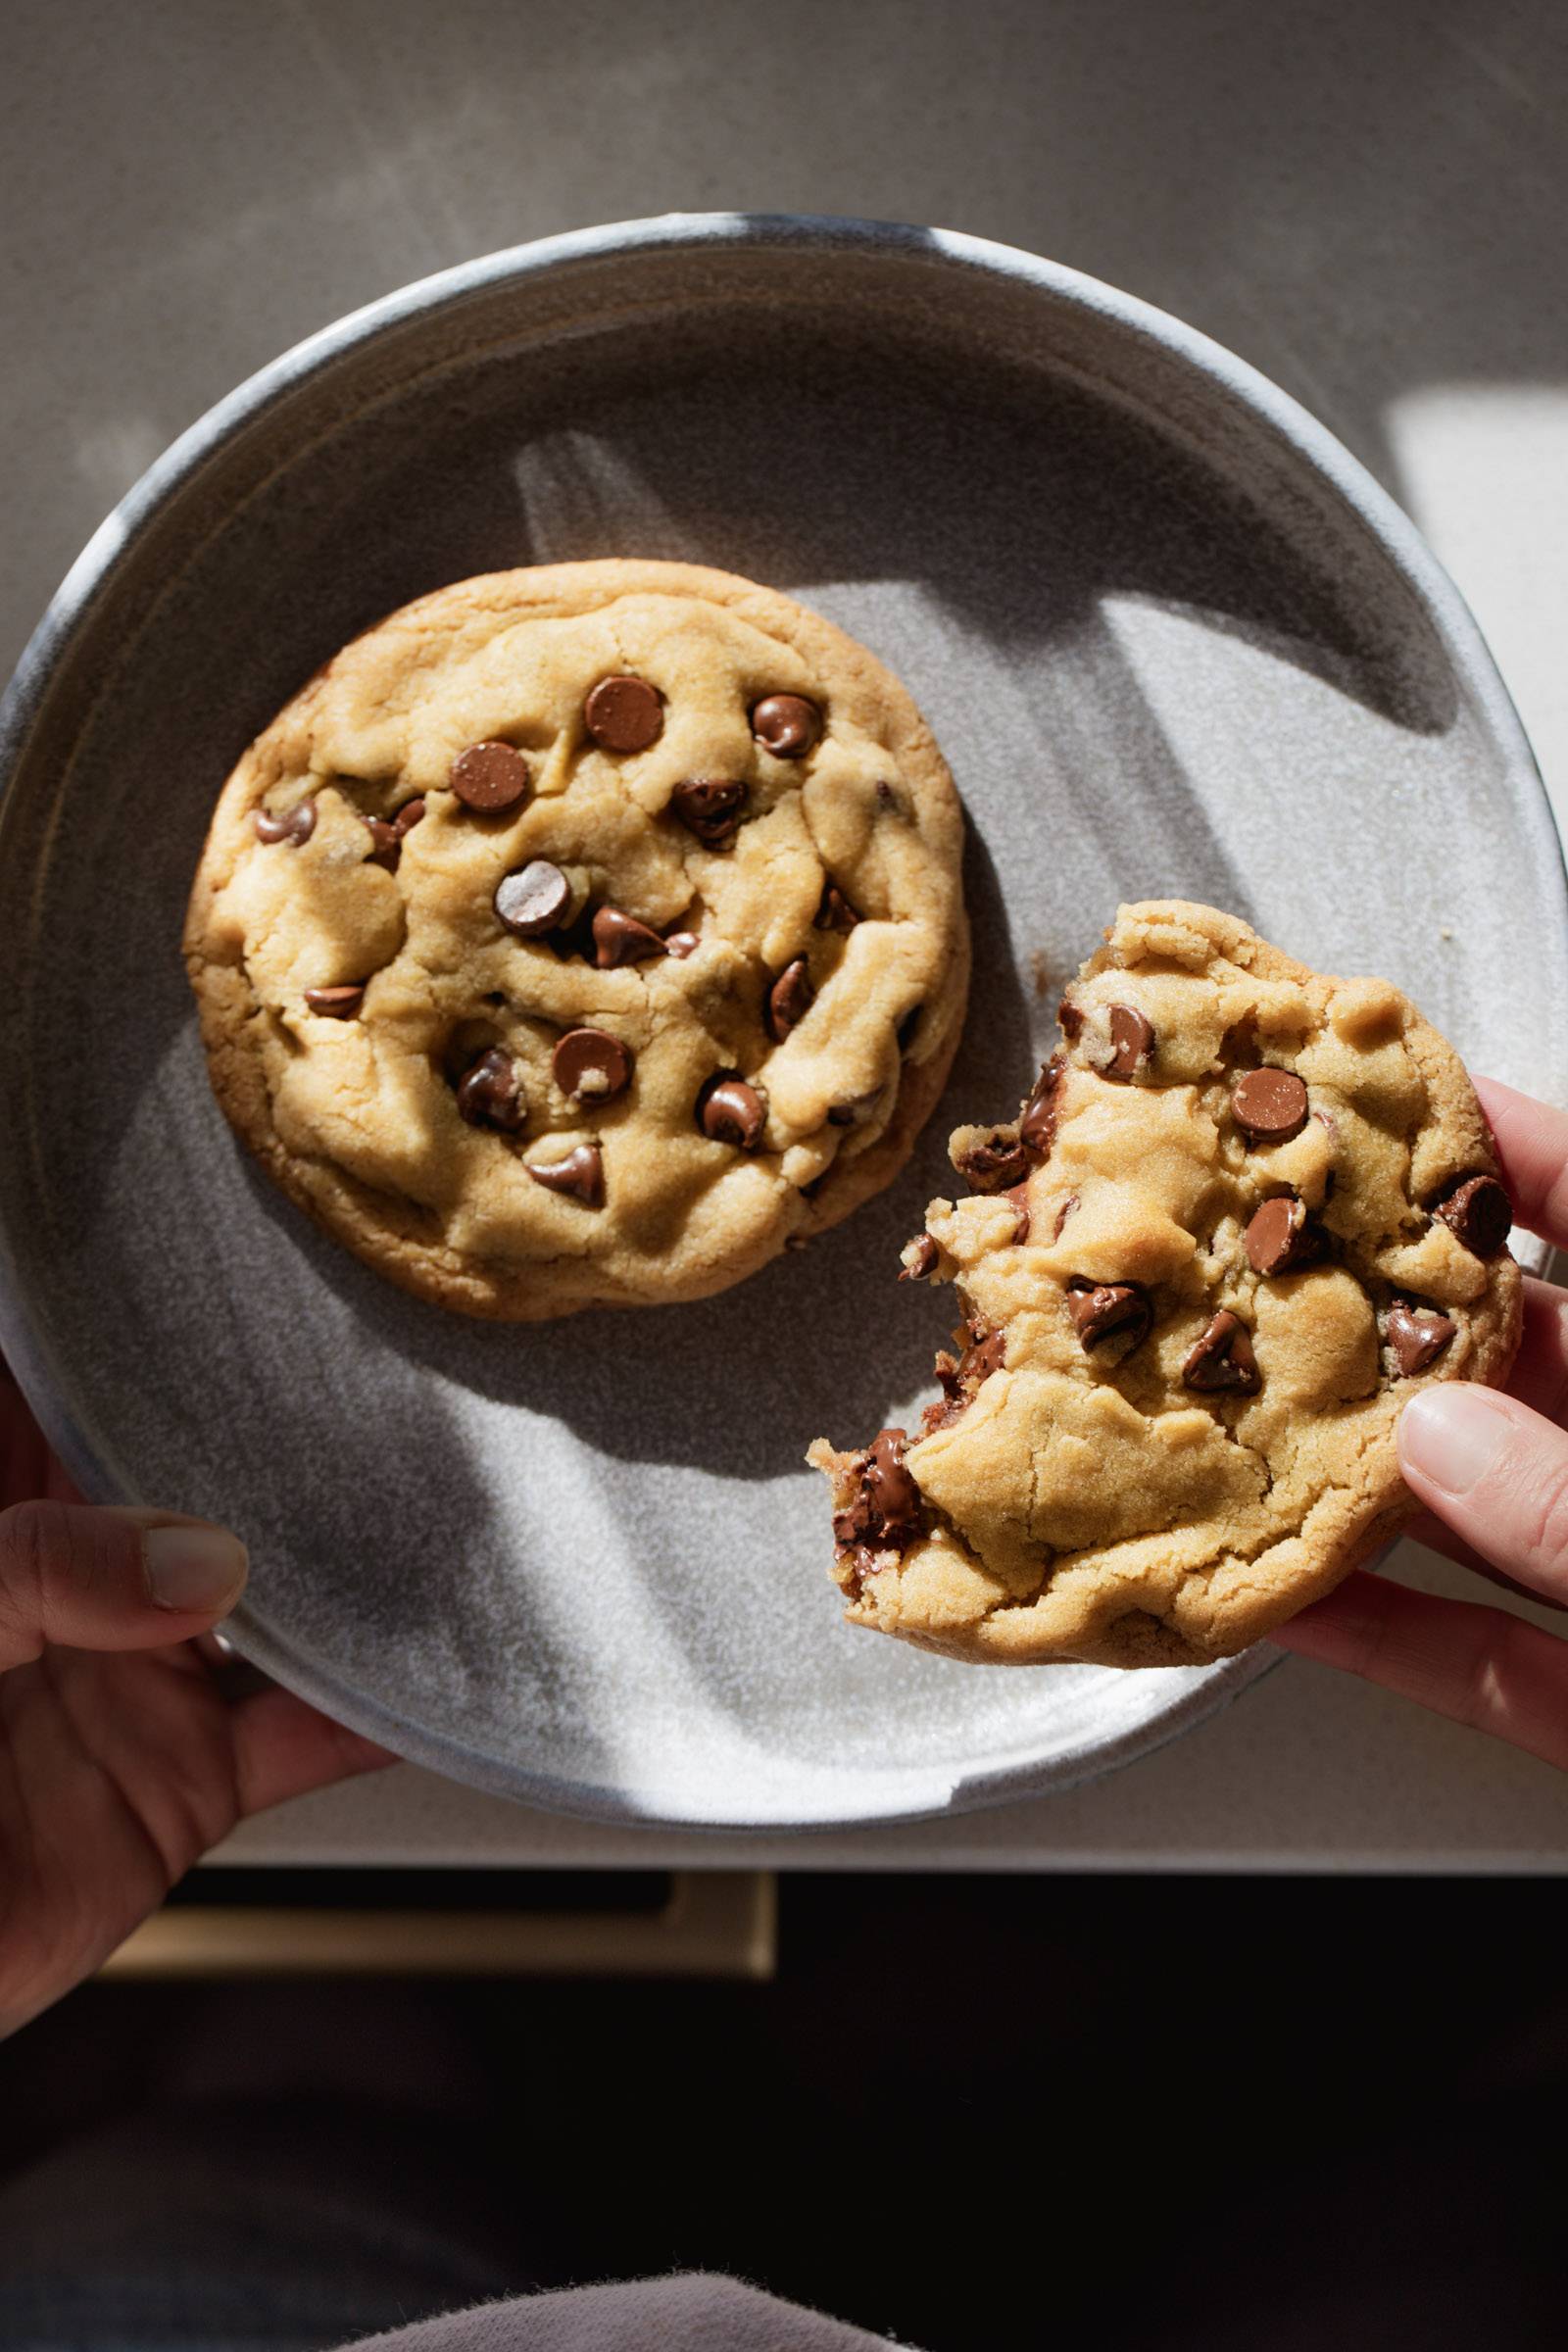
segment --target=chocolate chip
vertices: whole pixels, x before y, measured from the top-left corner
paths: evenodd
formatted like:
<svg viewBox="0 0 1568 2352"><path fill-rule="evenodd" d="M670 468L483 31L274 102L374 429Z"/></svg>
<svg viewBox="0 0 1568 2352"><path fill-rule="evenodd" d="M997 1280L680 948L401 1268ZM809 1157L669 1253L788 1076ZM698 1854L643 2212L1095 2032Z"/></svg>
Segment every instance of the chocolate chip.
<svg viewBox="0 0 1568 2352"><path fill-rule="evenodd" d="M833 883L826 883L813 920L813 927L819 930L848 934L862 918Z"/></svg>
<svg viewBox="0 0 1568 2352"><path fill-rule="evenodd" d="M928 1436L955 1423L968 1407L984 1381L1005 1365L1005 1335L1000 1328L989 1328L976 1318L965 1318L963 1353L957 1358L945 1348L936 1355L934 1371L944 1393L941 1400L922 1409L922 1434Z"/></svg>
<svg viewBox="0 0 1568 2352"><path fill-rule="evenodd" d="M570 907L571 888L563 870L547 859L535 859L503 877L496 889L493 901L495 912L507 930L521 938L541 937L557 928Z"/></svg>
<svg viewBox="0 0 1568 2352"><path fill-rule="evenodd" d="M1234 1391L1251 1393L1259 1387L1259 1375L1249 1332L1238 1316L1228 1309L1216 1313L1184 1361L1182 1374L1185 1385L1200 1392Z"/></svg>
<svg viewBox="0 0 1568 2352"><path fill-rule="evenodd" d="M612 906L602 906L594 913L591 926L597 966L601 969L615 968L664 955L668 952L665 941L647 924Z"/></svg>
<svg viewBox="0 0 1568 2352"><path fill-rule="evenodd" d="M697 1105L698 1124L705 1135L714 1141L748 1151L758 1149L765 1122L765 1100L761 1092L734 1073L720 1073L707 1084L699 1095Z"/></svg>
<svg viewBox="0 0 1568 2352"><path fill-rule="evenodd" d="M1086 1351L1113 1336L1125 1336L1129 1339L1128 1353L1146 1338L1153 1316L1151 1304L1142 1287L1132 1284L1093 1284L1081 1280L1068 1285L1065 1301L1076 1333Z"/></svg>
<svg viewBox="0 0 1568 2352"><path fill-rule="evenodd" d="M598 1144L586 1143L576 1147L561 1160L544 1163L525 1160L524 1165L535 1182L547 1189L566 1195L595 1209L603 1207L606 1196L602 1153Z"/></svg>
<svg viewBox="0 0 1568 2352"><path fill-rule="evenodd" d="M694 953L700 944L698 935L690 931L680 931L665 935L664 944L667 955L678 959L684 959Z"/></svg>
<svg viewBox="0 0 1568 2352"><path fill-rule="evenodd" d="M1245 1232L1245 1248L1250 1264L1259 1275L1274 1276L1305 1262L1316 1254L1316 1245L1304 1205L1296 1196L1286 1195L1264 1201L1253 1214Z"/></svg>
<svg viewBox="0 0 1568 2352"><path fill-rule="evenodd" d="M1058 1053L1052 1055L1042 1069L1030 1097L1021 1111L1018 1129L1020 1143L1031 1159L1041 1162L1048 1157L1053 1147L1059 1115L1059 1096L1067 1065L1064 1056Z"/></svg>
<svg viewBox="0 0 1568 2352"><path fill-rule="evenodd" d="M853 1098L829 1112L829 1118L835 1124L851 1126L862 1124L874 1117L887 1101L887 1089L878 1086Z"/></svg>
<svg viewBox="0 0 1568 2352"><path fill-rule="evenodd" d="M873 1118L887 1102L887 1088L878 1086L851 1099L828 1116L837 1124L859 1125Z"/></svg>
<svg viewBox="0 0 1568 2352"><path fill-rule="evenodd" d="M525 1125L527 1110L519 1067L513 1057L500 1048L490 1048L479 1055L457 1086L457 1106L463 1118L471 1125L515 1133Z"/></svg>
<svg viewBox="0 0 1568 2352"><path fill-rule="evenodd" d="M1004 1190L1021 1181L1028 1174L1030 1158L1017 1131L1008 1127L999 1127L956 1154L954 1159L955 1168L976 1191L993 1192Z"/></svg>
<svg viewBox="0 0 1568 2352"><path fill-rule="evenodd" d="M1455 1336L1456 1326L1450 1318L1434 1311L1413 1309L1405 1300L1396 1299L1389 1307L1386 1318L1386 1337L1396 1356L1401 1376L1410 1377L1424 1371L1443 1353Z"/></svg>
<svg viewBox="0 0 1568 2352"><path fill-rule="evenodd" d="M1099 1066L1102 1075L1119 1080L1130 1080L1148 1065L1152 1055L1155 1041L1152 1025L1137 1008L1118 1004L1110 1005L1108 1014L1109 1055Z"/></svg>
<svg viewBox="0 0 1568 2352"><path fill-rule="evenodd" d="M256 809L254 817L254 831L263 843L270 845L282 842L299 847L310 839L317 823L317 809L314 800L306 799L285 811L272 811L263 808Z"/></svg>
<svg viewBox="0 0 1568 2352"><path fill-rule="evenodd" d="M1476 1174L1460 1180L1435 1206L1434 1214L1448 1226L1462 1246L1482 1259L1494 1257L1502 1250L1512 1226L1511 1201L1502 1184L1490 1175Z"/></svg>
<svg viewBox="0 0 1568 2352"><path fill-rule="evenodd" d="M449 771L449 787L464 805L477 813L493 814L511 810L524 800L530 789L529 770L524 759L511 744L491 740L469 746L456 757Z"/></svg>
<svg viewBox="0 0 1568 2352"><path fill-rule="evenodd" d="M956 1421L971 1400L959 1382L957 1362L950 1352L943 1350L936 1355L934 1370L943 1390L942 1398L922 1408L921 1437L929 1436Z"/></svg>
<svg viewBox="0 0 1568 2352"><path fill-rule="evenodd" d="M731 843L738 829L750 789L744 780L691 779L675 784L670 801L676 816L700 841L712 848Z"/></svg>
<svg viewBox="0 0 1568 2352"><path fill-rule="evenodd" d="M919 1487L905 1463L906 1433L897 1427L882 1430L872 1445L864 1482L866 1496L885 1542L906 1544L920 1532L921 1498Z"/></svg>
<svg viewBox="0 0 1568 2352"><path fill-rule="evenodd" d="M1026 1179L1007 1189L1006 1197L1012 1205L1017 1219L1013 1240L1014 1246L1022 1246L1028 1241L1031 1229L1031 1215L1028 1195L1028 1185Z"/></svg>
<svg viewBox="0 0 1568 2352"><path fill-rule="evenodd" d="M760 700L749 713L754 735L775 756L791 760L805 757L819 739L822 725L820 710L808 699L789 693L774 693Z"/></svg>
<svg viewBox="0 0 1568 2352"><path fill-rule="evenodd" d="M859 1473L858 1491L849 1507L833 1515L834 1536L841 1549L862 1544L874 1548L906 1549L922 1532L921 1492L903 1460L907 1439L903 1428L884 1428L866 1451Z"/></svg>
<svg viewBox="0 0 1568 2352"><path fill-rule="evenodd" d="M1080 1204L1080 1196L1073 1194L1068 1196L1059 1208L1055 1222L1054 1239L1059 1240L1065 1225L1072 1213Z"/></svg>
<svg viewBox="0 0 1568 2352"><path fill-rule="evenodd" d="M393 873L398 872L404 839L424 817L427 804L422 796L408 801L391 821L371 817L367 820L373 845L368 860Z"/></svg>
<svg viewBox="0 0 1568 2352"><path fill-rule="evenodd" d="M366 860L393 873L397 872L401 858L402 840L394 824L374 817L366 819L373 845Z"/></svg>
<svg viewBox="0 0 1568 2352"><path fill-rule="evenodd" d="M359 1013L366 991L366 984L347 984L305 989L304 1002L311 1010L322 1016L337 1019L350 1019Z"/></svg>
<svg viewBox="0 0 1568 2352"><path fill-rule="evenodd" d="M957 1364L956 1375L960 1388L970 1395L995 1372L1004 1367L1005 1355L1005 1333L1000 1329L976 1330Z"/></svg>
<svg viewBox="0 0 1568 2352"><path fill-rule="evenodd" d="M769 989L766 1004L766 1026L775 1042L782 1043L804 1018L814 1001L815 992L811 984L807 959L799 957L788 964Z"/></svg>
<svg viewBox="0 0 1568 2352"><path fill-rule="evenodd" d="M1245 1073L1233 1090L1231 1107L1235 1120L1250 1140L1273 1144L1288 1141L1302 1130L1308 1115L1308 1095L1305 1083L1295 1073L1267 1065Z"/></svg>
<svg viewBox="0 0 1568 2352"><path fill-rule="evenodd" d="M637 676L618 674L601 680L588 695L584 707L584 718L589 734L604 750L622 755L643 752L659 739L663 727L663 702L655 688Z"/></svg>
<svg viewBox="0 0 1568 2352"><path fill-rule="evenodd" d="M1063 998L1058 1005L1057 1020L1063 1035L1070 1044L1076 1042L1081 1035L1084 1025L1084 1014L1078 1004L1068 998Z"/></svg>
<svg viewBox="0 0 1568 2352"><path fill-rule="evenodd" d="M552 1066L556 1083L566 1097L599 1102L608 1102L622 1093L630 1082L634 1057L626 1046L615 1036L592 1027L580 1027L564 1033L554 1048Z"/></svg>
<svg viewBox="0 0 1568 2352"><path fill-rule="evenodd" d="M935 1272L939 1263L940 1254L937 1244L929 1233L923 1232L906 1247L911 1252L898 1277L899 1281L925 1281Z"/></svg>

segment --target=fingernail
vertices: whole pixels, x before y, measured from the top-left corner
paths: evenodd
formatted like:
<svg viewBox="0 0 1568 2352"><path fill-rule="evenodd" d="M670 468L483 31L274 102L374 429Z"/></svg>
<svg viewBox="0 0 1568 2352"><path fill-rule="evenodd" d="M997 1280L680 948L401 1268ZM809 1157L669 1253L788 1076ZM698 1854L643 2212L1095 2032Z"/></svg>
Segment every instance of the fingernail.
<svg viewBox="0 0 1568 2352"><path fill-rule="evenodd" d="M1453 1385L1428 1390L1411 1400L1399 1419L1397 1436L1401 1463L1452 1497L1468 1494L1497 1461L1511 1441L1512 1423L1505 1407L1483 1389Z"/></svg>
<svg viewBox="0 0 1568 2352"><path fill-rule="evenodd" d="M144 1531L143 1557L149 1592L155 1604L173 1613L219 1612L236 1597L246 1576L248 1559L245 1547L233 1535L218 1526L204 1525L162 1525Z"/></svg>

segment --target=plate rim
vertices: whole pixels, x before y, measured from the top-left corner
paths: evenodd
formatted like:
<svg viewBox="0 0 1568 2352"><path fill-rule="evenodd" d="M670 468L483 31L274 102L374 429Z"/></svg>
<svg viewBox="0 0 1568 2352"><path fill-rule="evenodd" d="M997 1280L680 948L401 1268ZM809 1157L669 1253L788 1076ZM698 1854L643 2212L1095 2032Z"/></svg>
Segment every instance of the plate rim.
<svg viewBox="0 0 1568 2352"><path fill-rule="evenodd" d="M1339 437L1252 364L1156 305L1028 250L959 231L850 217L685 211L575 229L496 250L411 281L328 322L250 374L180 432L108 514L70 567L29 637L0 703L0 802L2 806L53 679L136 539L223 445L297 389L362 346L469 296L602 258L656 252L773 249L890 255L1018 283L1122 327L1161 349L1260 417L1336 494L1414 592L1516 788L1521 810L1534 807L1568 907L1568 867L1548 797L1522 722L1478 624L1456 586L1412 520ZM666 1807L653 1812L630 1791L500 1763L449 1734L434 1735L293 1654L243 1598L224 1628L239 1653L354 1729L396 1747L401 1756L475 1788L574 1817L621 1826L764 1836L876 1828L954 1815L1032 1796L1066 1792L1157 1751L1282 1664L1286 1652L1262 1643L1207 1669L1153 1722L1061 1760L1011 1760L971 1771L908 1766L891 1775L887 1802L846 1810L799 1805L789 1815ZM24 1305L9 1237L0 1224L0 1348L46 1437L80 1491L92 1500L125 1501L126 1492L86 1438L55 1374L44 1327ZM859 1791L878 1776L857 1771L852 1783Z"/></svg>

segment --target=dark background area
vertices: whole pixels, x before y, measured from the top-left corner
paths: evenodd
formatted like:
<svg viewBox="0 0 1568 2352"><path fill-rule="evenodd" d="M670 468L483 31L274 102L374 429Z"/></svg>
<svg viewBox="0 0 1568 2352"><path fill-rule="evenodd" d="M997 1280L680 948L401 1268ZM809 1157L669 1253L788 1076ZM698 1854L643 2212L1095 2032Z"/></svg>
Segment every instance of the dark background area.
<svg viewBox="0 0 1568 2352"><path fill-rule="evenodd" d="M239 2171L253 2231L265 2230L278 2168L387 2218L422 2213L500 2288L689 2267L724 2267L935 2351L1048 2340L1103 2347L1526 2346L1560 2343L1568 2295L1562 2122L1568 2068L1560 1886L1542 1881L1189 1878L849 1878L803 1874L782 1881L780 1973L772 1985L549 1984L85 1987L0 2053L1 2341L28 2207L16 2173L109 2129L99 2172L83 2174L68 2243L75 2269L133 2232L144 2268L191 2277L198 2266L217 2146ZM347 2275L331 2316L367 2328L417 2315L420 2281L386 2252L360 2278L346 2222ZM303 2240L291 2271L302 2298L317 2290ZM244 2237L224 2257L235 2288L244 2286ZM143 2216L136 2179L161 2178Z"/></svg>

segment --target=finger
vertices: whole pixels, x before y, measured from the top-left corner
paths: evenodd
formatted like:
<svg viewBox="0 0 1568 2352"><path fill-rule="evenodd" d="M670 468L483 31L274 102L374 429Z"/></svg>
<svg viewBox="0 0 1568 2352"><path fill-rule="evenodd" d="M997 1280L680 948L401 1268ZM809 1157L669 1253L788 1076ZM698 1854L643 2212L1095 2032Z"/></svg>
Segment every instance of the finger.
<svg viewBox="0 0 1568 2352"><path fill-rule="evenodd" d="M1568 1417L1568 1294L1556 1285L1527 1275L1524 1284L1523 1333L1519 1352L1510 1378L1509 1391L1531 1409L1556 1422ZM1568 1609L1568 1597L1534 1591L1486 1560L1475 1547L1434 1511L1423 1510L1400 1531L1413 1541L1504 1589L1557 1608Z"/></svg>
<svg viewBox="0 0 1568 2352"><path fill-rule="evenodd" d="M1488 1566L1472 1548L1433 1512L1422 1511L1404 1523L1399 1530L1399 1535L1469 1569L1480 1570Z"/></svg>
<svg viewBox="0 0 1568 2352"><path fill-rule="evenodd" d="M1400 1468L1409 1489L1485 1560L1541 1594L1568 1599L1568 1434L1515 1398L1482 1387L1454 1383L1427 1388L1408 1402L1396 1426Z"/></svg>
<svg viewBox="0 0 1568 2352"><path fill-rule="evenodd" d="M1422 1514L1399 1531L1427 1548L1437 1552L1499 1589L1568 1616L1568 1598L1536 1590L1489 1563L1433 1514Z"/></svg>
<svg viewBox="0 0 1568 2352"><path fill-rule="evenodd" d="M389 1751L326 1716L290 1691L273 1687L245 1699L233 1708L230 1719L240 1814L244 1817L336 1781L380 1768L399 1760Z"/></svg>
<svg viewBox="0 0 1568 2352"><path fill-rule="evenodd" d="M1508 1380L1508 1392L1550 1420L1560 1421L1568 1416L1568 1293L1557 1285L1529 1275L1524 1278L1523 1322L1519 1352Z"/></svg>
<svg viewBox="0 0 1568 2352"><path fill-rule="evenodd" d="M1517 1221L1539 1236L1568 1248L1568 1115L1493 1079L1476 1079L1476 1090L1494 1137Z"/></svg>
<svg viewBox="0 0 1568 2352"><path fill-rule="evenodd" d="M168 1513L31 1500L0 1512L0 1672L36 1658L47 1644L97 1650L128 1650L178 1642L205 1629L232 1606L246 1579L246 1553L238 1539L222 1528Z"/></svg>
<svg viewBox="0 0 1568 2352"><path fill-rule="evenodd" d="M1273 1632L1274 1642L1298 1654L1358 1675L1442 1714L1568 1769L1568 1643L1522 1619L1494 1608L1429 1595L1362 1571Z"/></svg>
<svg viewBox="0 0 1568 2352"><path fill-rule="evenodd" d="M1556 1286L1527 1275L1525 1280L1523 1334L1519 1353L1510 1378L1509 1393L1549 1420L1561 1422L1568 1413L1568 1295ZM1568 1598L1536 1592L1485 1560L1470 1544L1433 1512L1421 1512L1403 1531L1414 1540L1503 1589L1568 1611Z"/></svg>

